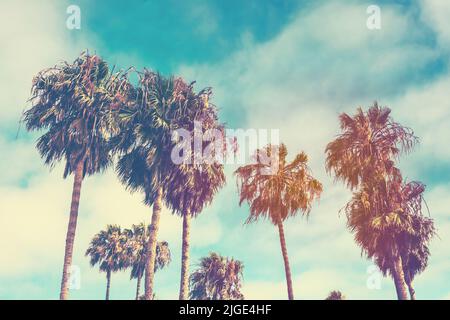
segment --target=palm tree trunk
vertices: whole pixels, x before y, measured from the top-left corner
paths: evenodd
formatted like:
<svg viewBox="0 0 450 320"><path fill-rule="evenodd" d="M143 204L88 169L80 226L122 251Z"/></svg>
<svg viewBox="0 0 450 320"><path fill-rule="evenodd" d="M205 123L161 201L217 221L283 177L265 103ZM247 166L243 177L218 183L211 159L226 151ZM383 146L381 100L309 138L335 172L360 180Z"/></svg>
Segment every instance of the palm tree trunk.
<svg viewBox="0 0 450 320"><path fill-rule="evenodd" d="M73 185L71 205L69 221L66 239L63 272L61 284L60 299L63 300L67 300L69 296L69 287L70 269L72 264L73 248L74 242L77 223L78 210L79 206L81 188L83 179L84 161L80 161L77 166L74 173L74 181Z"/></svg>
<svg viewBox="0 0 450 320"><path fill-rule="evenodd" d="M405 272L404 270L405 277L405 281L408 287L409 292L411 301L412 300L416 300L415 291L412 284L412 280L410 274L410 273L407 269Z"/></svg>
<svg viewBox="0 0 450 320"><path fill-rule="evenodd" d="M149 238L148 243L148 252L146 269L145 274L145 299L150 301L153 297L153 288L155 267L157 236L159 225L160 216L162 205L162 189L160 186L157 191L155 202L153 204L153 212L151 221Z"/></svg>
<svg viewBox="0 0 450 320"><path fill-rule="evenodd" d="M139 300L140 293L140 289L142 276L140 274L137 279L136 294L135 300Z"/></svg>
<svg viewBox="0 0 450 320"><path fill-rule="evenodd" d="M286 278L288 294L289 301L294 299L292 283L292 278L289 263L288 256L285 239L283 225L281 221L279 221L278 224L279 233L280 241L281 248L284 261Z"/></svg>
<svg viewBox="0 0 450 320"><path fill-rule="evenodd" d="M109 269L106 274L107 282L106 291L106 295L105 300L109 300L110 292L111 275L111 271Z"/></svg>
<svg viewBox="0 0 450 320"><path fill-rule="evenodd" d="M190 227L191 215L188 209L183 216L183 220L182 243L182 251L181 274L180 287L179 300L188 300L188 292L189 270L189 245Z"/></svg>
<svg viewBox="0 0 450 320"><path fill-rule="evenodd" d="M405 276L403 270L401 257L398 254L398 256L394 258L394 268L393 276L397 294L398 300L408 300L407 288L405 280Z"/></svg>

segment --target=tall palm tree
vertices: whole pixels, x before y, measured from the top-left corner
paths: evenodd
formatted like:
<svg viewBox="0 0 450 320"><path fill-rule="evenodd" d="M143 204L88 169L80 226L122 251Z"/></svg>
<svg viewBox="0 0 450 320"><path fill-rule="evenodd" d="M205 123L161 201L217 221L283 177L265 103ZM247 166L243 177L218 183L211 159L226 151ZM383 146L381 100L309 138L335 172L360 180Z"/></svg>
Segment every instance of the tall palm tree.
<svg viewBox="0 0 450 320"><path fill-rule="evenodd" d="M250 205L250 215L246 223L255 221L261 218L268 218L274 225L278 227L281 249L284 261L288 294L290 300L294 299L291 275L284 233L283 223L287 218L297 215L300 211L304 216L310 213L312 202L319 197L322 191L322 186L319 181L313 178L307 165L307 155L303 152L297 155L292 162L287 163L287 147L282 143L279 147L269 145L265 148L257 151L255 157L256 163L238 168L235 172L238 179L238 185L240 193L240 205L246 200ZM271 172L273 163L279 164L276 172Z"/></svg>
<svg viewBox="0 0 450 320"><path fill-rule="evenodd" d="M108 225L106 229L101 231L93 237L87 250L85 255L89 257L91 266L99 265L99 270L106 273L107 284L106 289L106 300L109 300L110 293L111 273L127 268L129 261L127 251L127 236L121 230L120 226L114 225Z"/></svg>
<svg viewBox="0 0 450 320"><path fill-rule="evenodd" d="M120 110L117 117L119 124L120 134L114 137L113 143L120 156L117 168L117 172L124 185L132 191L143 191L145 195L145 203L153 208L148 245L148 251L145 282L145 297L148 301L153 298L153 284L156 256L157 238L160 215L165 194L172 184L170 172L175 169L170 155L176 144L172 136L175 129L185 128L186 122L190 123L192 108L191 104L186 103L186 94L188 85L180 78L167 78L157 73L146 70L138 73L139 83L131 95L134 101Z"/></svg>
<svg viewBox="0 0 450 320"><path fill-rule="evenodd" d="M190 298L194 300L243 300L245 296L240 292L242 277L243 279L243 264L241 261L227 258L215 253L210 253L209 256L201 258L198 268L190 275Z"/></svg>
<svg viewBox="0 0 450 320"><path fill-rule="evenodd" d="M86 175L91 175L106 169L111 161L108 144L111 126L112 110L122 104L125 98L122 94L122 88L126 87L127 79L120 74L110 75L107 64L99 56L82 53L72 64L64 63L49 69L41 71L33 80L31 101L32 107L25 112L23 117L27 130L41 130L45 133L37 140L37 149L44 159L46 164L52 167L61 160L65 161L64 179L72 173L74 177L69 223L67 232L60 295L60 299L68 299L69 291L69 272L71 266L82 182Z"/></svg>
<svg viewBox="0 0 450 320"><path fill-rule="evenodd" d="M343 132L333 141L326 146L326 167L329 172L333 171L337 179L342 180L352 190L358 190L346 207L348 224L351 231L355 233L355 239L370 258L385 255L389 258L397 293L399 299L407 299L407 290L403 269L398 235L404 231L410 232L412 228L410 210L406 207L407 201L402 196L402 177L400 171L395 165L395 161L402 153L409 152L417 141L411 129L402 126L391 118L389 108L381 107L376 103L365 113L360 107L353 117L345 113L340 115L341 128Z"/></svg>
<svg viewBox="0 0 450 320"><path fill-rule="evenodd" d="M166 189L165 196L167 206L183 218L182 239L182 257L179 299L184 300L188 299L190 229L191 219L201 213L204 207L212 202L215 195L225 183L225 176L222 163L216 157L220 153L224 152L223 145L220 145L219 150L215 150L218 141L206 141L202 139L200 148L195 151L195 141L191 154L185 155L186 163L176 164L170 172L167 181L171 182ZM208 87L196 94L191 86L185 86L183 92L184 104L188 106L185 119L182 127L191 133L191 138L195 140L195 123L201 123L202 131L215 130L223 138L224 126L218 121L217 108L208 101L212 92ZM199 153L203 154L212 149L211 158L199 159Z"/></svg>
<svg viewBox="0 0 450 320"><path fill-rule="evenodd" d="M144 223L140 223L140 224L132 226L132 229L124 231L127 235L129 246L131 247L129 261L130 259L131 272L130 279L137 279L136 294L135 299L138 300L140 296L140 292L141 280L145 272L147 262L147 252L146 248L148 243L149 233L149 227L146 228ZM171 254L168 243L164 241L157 242L156 253L155 272L167 266L171 261Z"/></svg>

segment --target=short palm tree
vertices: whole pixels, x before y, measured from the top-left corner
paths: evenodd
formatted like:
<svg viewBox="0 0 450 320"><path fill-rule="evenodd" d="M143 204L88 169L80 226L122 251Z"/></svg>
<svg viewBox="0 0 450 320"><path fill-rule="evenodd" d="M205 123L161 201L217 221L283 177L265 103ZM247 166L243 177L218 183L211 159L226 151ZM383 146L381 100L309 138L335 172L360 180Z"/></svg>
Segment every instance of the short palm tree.
<svg viewBox="0 0 450 320"><path fill-rule="evenodd" d="M69 291L69 271L71 267L81 188L84 177L105 170L111 162L108 141L110 134L112 114L112 110L122 104L125 98L122 94L122 88L126 87L127 80L120 74L110 75L106 62L99 57L83 53L71 64L65 63L42 71L33 79L31 103L32 107L25 112L23 117L27 130L37 130L44 131L43 135L38 139L37 148L47 165L53 166L62 159L65 163L64 178L73 173L74 177L70 215L66 239L65 252L60 294L60 299L68 299Z"/></svg>
<svg viewBox="0 0 450 320"><path fill-rule="evenodd" d="M198 268L190 275L190 298L194 300L241 300L245 298L240 291L242 278L243 278L243 265L241 261L227 258L215 253L210 253L209 256L201 258Z"/></svg>
<svg viewBox="0 0 450 320"><path fill-rule="evenodd" d="M106 229L101 231L93 237L87 250L85 255L89 257L91 266L98 265L101 272L105 272L107 281L106 292L106 300L109 300L110 293L111 273L127 268L129 263L127 251L127 236L122 231L120 227L116 225L108 225Z"/></svg>
<svg viewBox="0 0 450 320"><path fill-rule="evenodd" d="M331 291L325 300L345 300L346 298L344 294L342 294L342 292L338 290L333 290L335 291Z"/></svg>
<svg viewBox="0 0 450 320"><path fill-rule="evenodd" d="M291 275L285 239L283 223L286 219L299 213L306 215L310 213L312 202L319 197L322 191L322 186L319 181L313 178L307 165L307 155L303 152L297 155L292 162L287 163L287 147L282 143L280 146L269 146L256 152L255 163L238 168L235 172L238 179L238 184L240 195L240 205L246 200L250 205L250 215L246 223L255 221L261 218L267 218L278 228L282 253L284 261L288 294L290 300L294 299ZM273 163L278 164L278 169L274 172Z"/></svg>
<svg viewBox="0 0 450 320"><path fill-rule="evenodd" d="M129 245L131 249L129 259L130 260L131 272L130 279L137 279L136 294L135 299L138 300L140 296L140 292L141 280L145 272L147 261L147 252L146 247L148 243L149 233L149 227L145 227L145 223L140 223L140 224L132 226L132 229L123 231L127 236ZM156 253L155 272L167 266L171 261L171 255L168 243L165 241L157 242Z"/></svg>

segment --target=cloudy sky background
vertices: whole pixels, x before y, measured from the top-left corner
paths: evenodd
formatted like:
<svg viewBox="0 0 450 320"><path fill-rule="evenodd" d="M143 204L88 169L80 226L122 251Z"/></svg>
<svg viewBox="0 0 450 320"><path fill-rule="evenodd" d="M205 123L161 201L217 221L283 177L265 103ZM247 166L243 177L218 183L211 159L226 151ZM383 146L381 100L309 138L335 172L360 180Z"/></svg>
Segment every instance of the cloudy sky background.
<svg viewBox="0 0 450 320"><path fill-rule="evenodd" d="M380 289L367 288L372 262L363 258L345 226L345 217L338 213L349 199L351 193L325 173L323 152L326 145L339 131L337 117L340 112L353 112L359 106L367 107L375 100L391 108L393 117L399 122L414 129L422 141L414 152L402 158L401 167L407 179L423 181L427 185L426 200L439 232L431 247L432 255L428 269L415 280L418 299L450 299L450 169L450 149L447 144L450 134L449 70L450 46L450 2L435 0L387 2L341 1L155 1L21 1L3 0L0 4L0 142L0 249L0 299L58 299L72 183L72 179L62 180L62 166L50 170L44 166L33 144L37 136L18 129L18 121L28 99L32 77L40 70L64 60L71 61L84 49L98 53L112 65L145 67L197 81L197 88L213 86L215 102L221 109L221 118L231 128L280 129L280 139L287 144L291 156L303 150L308 154L313 172L324 184L324 192L320 202L315 204L309 219L298 217L286 223L286 233L296 298L323 299L330 290L340 290L350 299L393 299L397 296L391 279L382 279ZM232 166L227 166L228 183L212 204L192 224L191 268L201 257L213 251L242 260L245 265L243 289L246 298L286 299L284 270L276 228L264 221L244 226L248 206L239 207ZM124 227L150 219L151 209L143 205L139 194L130 195L120 184L111 169L107 173L86 179L83 185L73 263L81 269L81 289L70 291L73 299L103 299L105 289L105 275L90 267L84 253L92 236L107 224L116 223ZM161 218L160 238L171 245L173 261L169 268L156 274L155 292L160 299L178 298L181 236L181 220L165 209ZM134 297L135 282L130 282L128 272L113 274L111 288L112 299L130 299ZM81 30L66 29L66 7L76 3L81 9ZM381 30L368 30L366 7L376 3L381 9Z"/></svg>

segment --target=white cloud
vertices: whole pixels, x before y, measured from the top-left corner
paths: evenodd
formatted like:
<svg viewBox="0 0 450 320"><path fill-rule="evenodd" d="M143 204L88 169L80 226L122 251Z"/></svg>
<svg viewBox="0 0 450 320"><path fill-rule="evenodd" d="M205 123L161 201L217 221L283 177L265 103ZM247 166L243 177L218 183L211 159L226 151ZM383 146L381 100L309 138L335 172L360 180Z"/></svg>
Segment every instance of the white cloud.
<svg viewBox="0 0 450 320"><path fill-rule="evenodd" d="M447 143L450 132L450 128L448 124L450 120L450 111L448 102L450 82L450 75L446 74L431 83L408 90L402 95L392 101L391 105L395 119L403 124L412 127L416 135L421 139L418 148L407 158L411 158L411 167L418 169L423 168L427 163L430 158L436 159L447 163L450 155L449 148L444 147Z"/></svg>
<svg viewBox="0 0 450 320"><path fill-rule="evenodd" d="M448 18L450 14L450 4L448 1L434 0L421 0L420 2L422 10L422 19L428 23L437 33L439 42L443 47L448 49L448 46L450 42L450 22Z"/></svg>
<svg viewBox="0 0 450 320"><path fill-rule="evenodd" d="M0 95L0 117L2 125L9 121L18 121L29 97L32 78L36 73L45 68L51 67L65 58L72 59L80 52L86 48L87 41L81 40L70 39L69 31L66 27L65 21L67 17L66 8L63 2L43 1L36 2L31 0L21 1L6 0L0 3L0 37L2 41L2 50L0 50L0 63L2 71L0 75L0 86L7 90L8 94Z"/></svg>

